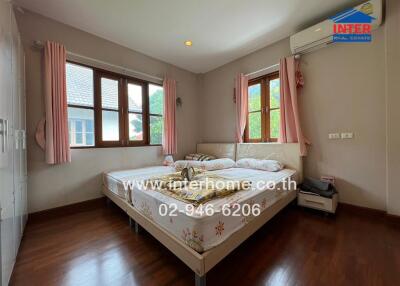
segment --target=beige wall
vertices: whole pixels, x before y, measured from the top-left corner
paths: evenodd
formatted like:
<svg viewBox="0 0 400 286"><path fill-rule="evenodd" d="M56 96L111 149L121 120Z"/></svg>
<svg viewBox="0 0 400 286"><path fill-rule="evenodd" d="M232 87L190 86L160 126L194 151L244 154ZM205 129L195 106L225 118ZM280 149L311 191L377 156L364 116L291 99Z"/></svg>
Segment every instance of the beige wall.
<svg viewBox="0 0 400 286"><path fill-rule="evenodd" d="M306 83L301 100L301 114L305 132L313 144L308 155L305 159L305 175L318 177L322 174L334 175L337 179L337 186L340 193L340 201L362 206L380 209L386 209L386 169L385 146L386 142L385 117L385 86L384 39L384 28L382 27L373 34L373 42L369 44L350 44L334 45L303 57L303 70ZM328 133L354 131L354 139L340 140L328 140Z"/></svg>
<svg viewBox="0 0 400 286"><path fill-rule="evenodd" d="M306 176L332 175L336 177L341 201L362 206L386 210L390 213L400 214L400 186L395 177L400 173L399 98L399 74L400 60L398 53L400 42L397 34L400 20L400 6L393 0L388 0L387 23L373 33L373 44L336 44L302 57L302 67L306 83L300 102L300 110L305 132L313 144L305 161L305 172ZM41 57L39 52L31 48L33 40L53 40L61 42L71 51L161 77L166 73L178 80L178 94L183 100L183 107L178 109L179 157L194 150L196 142L232 142L234 138L235 106L233 102L233 77L240 72L251 72L277 63L280 57L290 55L289 40L285 39L203 75L196 75L133 51L92 35L26 11L23 15L16 13L26 52L27 82L27 106L29 193L29 208L32 212L94 198L100 196L101 172L110 169L119 169L157 164L162 160L161 147L122 148L74 150L72 164L52 167L44 164L44 154L36 145L33 138L35 127L43 112L41 81ZM352 131L356 136L351 140L328 140L328 133Z"/></svg>
<svg viewBox="0 0 400 286"><path fill-rule="evenodd" d="M28 191L29 211L33 212L95 198L101 196L101 172L110 169L118 169L159 164L163 159L160 147L142 147L81 150L72 150L72 164L57 166L49 166L44 163L44 153L39 149L34 140L34 134L37 123L44 113L41 80L41 53L31 47L34 40L53 40L65 44L68 50L73 52L118 65L161 77L166 73L177 80L177 96L181 97L184 105L177 110L178 139L179 157L186 153L194 151L195 143L200 140L197 121L199 80L197 75L157 60L84 32L27 11L23 14L16 12L26 55L27 118L28 152Z"/></svg>
<svg viewBox="0 0 400 286"><path fill-rule="evenodd" d="M300 100L301 104L300 109L303 124L306 134L313 144L305 161L305 175L318 177L323 174L336 176L341 201L372 208L386 209L386 162L385 153L386 149L385 126L385 65L384 61L385 49L384 27L382 27L373 33L373 42L369 44L351 44L333 45L302 57L302 68L306 84ZM233 86L233 78L239 72L248 73L279 62L279 58L290 54L289 39L281 41L210 72L204 75L202 102L205 113L201 130L203 142L234 141L234 104L232 100ZM328 133L354 131L355 137L351 140L328 140Z"/></svg>
<svg viewBox="0 0 400 286"><path fill-rule="evenodd" d="M203 75L203 91L201 94L201 100L202 108L204 112L201 119L203 123L201 127L201 137L204 142L233 142L235 129L235 106L233 99L234 78L236 74L240 72L245 73L252 72L278 63L279 59L284 56L289 55L290 51L288 38L263 49L218 68Z"/></svg>
<svg viewBox="0 0 400 286"><path fill-rule="evenodd" d="M387 8L386 42L387 46L387 108L387 147L388 185L387 208L389 213L397 215L400 215L400 183L399 179L400 171L400 39L399 35L400 25L400 2L397 0L386 0Z"/></svg>

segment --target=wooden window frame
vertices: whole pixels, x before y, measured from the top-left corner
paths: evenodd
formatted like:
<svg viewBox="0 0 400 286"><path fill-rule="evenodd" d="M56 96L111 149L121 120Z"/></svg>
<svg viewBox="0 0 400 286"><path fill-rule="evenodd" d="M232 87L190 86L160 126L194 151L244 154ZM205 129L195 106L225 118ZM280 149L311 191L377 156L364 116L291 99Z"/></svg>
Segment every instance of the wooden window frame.
<svg viewBox="0 0 400 286"><path fill-rule="evenodd" d="M245 130L244 135L244 142L251 143L270 143L277 142L279 138L270 138L270 131L271 111L275 110L279 110L281 108L270 108L270 81L279 78L279 72L274 72L269 74L250 80L248 85L249 87L253 85L260 84L261 88L261 110L254 111L248 112L247 117ZM249 115L256 112L261 112L261 138L253 139L249 138Z"/></svg>
<svg viewBox="0 0 400 286"><path fill-rule="evenodd" d="M70 146L71 149L103 148L116 147L156 146L161 146L161 144L150 144L150 115L163 117L165 115L151 114L149 112L149 84L160 86L162 87L161 84L136 78L113 72L91 66L68 60L67 63L73 64L92 69L93 73L94 106L91 107L68 104L68 107L72 107L90 109L94 111L94 146ZM117 111L113 109L103 108L101 101L101 78L106 78L118 81L119 94L118 99L119 133L120 137L118 141L102 141L102 110ZM128 84L130 83L142 86L142 110L143 134L143 140L137 141L129 140L129 113L138 113L136 112L129 112L128 101Z"/></svg>
<svg viewBox="0 0 400 286"><path fill-rule="evenodd" d="M125 94L124 98L126 101L124 104L124 111L126 115L125 118L125 137L127 141L126 144L129 146L141 146L150 145L149 135L150 129L148 112L149 108L149 103L148 96L149 98L148 87L149 82L146 84L142 81L135 80L131 79L126 79L125 90ZM142 112L135 112L129 111L128 94L128 84L133 84L138 85L142 87ZM143 140L129 140L129 113L134 114L142 114L142 120Z"/></svg>
<svg viewBox="0 0 400 286"><path fill-rule="evenodd" d="M70 146L71 149L76 149L95 148L96 146L96 137L95 139L96 133L95 127L96 121L95 101L95 92L93 88L93 106L82 105L76 104L67 104L67 110L69 107L73 108L82 109L93 110L94 122L93 121L94 135L94 145L88 146L84 145L80 145ZM91 69L93 72L93 83L94 85L95 75L95 71L93 67L85 65L76 62L70 61L66 62L75 65L80 66ZM68 119L69 121L69 116Z"/></svg>
<svg viewBox="0 0 400 286"><path fill-rule="evenodd" d="M164 116L164 114L152 113L150 111L150 100L149 96L147 97L148 103L147 105L148 109L148 127L149 125L148 132L148 136L149 144L153 146L154 145L162 145L160 144L151 144L151 131L150 127L151 117L159 117L163 118ZM149 83L147 86L148 90L150 84L155 85L162 87L161 85L152 83ZM165 103L164 101L163 106Z"/></svg>

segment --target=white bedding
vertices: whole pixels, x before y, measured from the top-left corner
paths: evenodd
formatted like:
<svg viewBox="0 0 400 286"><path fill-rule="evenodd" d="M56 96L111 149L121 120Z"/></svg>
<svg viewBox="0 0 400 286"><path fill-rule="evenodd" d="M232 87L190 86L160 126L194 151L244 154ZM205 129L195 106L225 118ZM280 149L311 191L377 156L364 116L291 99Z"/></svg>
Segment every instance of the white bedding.
<svg viewBox="0 0 400 286"><path fill-rule="evenodd" d="M104 186L108 188L112 192L122 198L129 200L128 194L124 187L124 183L129 181L145 179L149 178L156 175L163 174L167 174L175 172L175 168L168 166L154 166L152 167L148 167L136 169L123 170L117 171L107 172L103 174L103 182Z"/></svg>
<svg viewBox="0 0 400 286"><path fill-rule="evenodd" d="M283 191L281 182L289 177L294 178L297 171L286 169L276 172L270 172L258 170L238 168L232 168L214 171L209 172L225 177L235 179L244 179L252 181L252 189L248 191L241 191L227 197L215 199L205 204L203 208L211 204L214 211L212 216L197 213L190 215L185 208L188 204L153 190L141 190L135 187L128 192L124 192L123 181L138 179L146 179L152 176L174 172L174 169L170 167L152 167L148 168L108 173L104 177L104 183L109 189L120 196L125 198L141 213L168 231L194 249L199 252L205 251L219 244L225 240L231 235L249 222L254 216L224 216L221 210L224 205L238 203L241 207L246 204L252 206L257 203L262 211L272 205L277 201L295 190ZM168 206L176 205L178 209L175 213L177 216L162 216L159 212L159 208L162 203ZM257 188L257 181L273 181L277 183L277 190L269 190ZM172 211L173 207L167 210Z"/></svg>

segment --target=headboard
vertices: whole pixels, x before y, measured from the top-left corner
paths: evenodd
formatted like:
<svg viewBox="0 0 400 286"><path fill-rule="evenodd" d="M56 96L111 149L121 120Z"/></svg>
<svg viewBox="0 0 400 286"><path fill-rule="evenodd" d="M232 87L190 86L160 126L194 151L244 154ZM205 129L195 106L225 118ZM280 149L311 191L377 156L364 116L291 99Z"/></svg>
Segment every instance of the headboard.
<svg viewBox="0 0 400 286"><path fill-rule="evenodd" d="M283 163L287 168L296 170L299 175L299 180L302 181L303 175L303 171L302 158L300 155L300 147L298 143L241 143L236 145L236 160L244 158L266 159L277 160Z"/></svg>
<svg viewBox="0 0 400 286"><path fill-rule="evenodd" d="M232 143L201 143L197 144L197 152L200 153L216 156L218 158L229 158L233 160L235 160L236 150L236 144Z"/></svg>

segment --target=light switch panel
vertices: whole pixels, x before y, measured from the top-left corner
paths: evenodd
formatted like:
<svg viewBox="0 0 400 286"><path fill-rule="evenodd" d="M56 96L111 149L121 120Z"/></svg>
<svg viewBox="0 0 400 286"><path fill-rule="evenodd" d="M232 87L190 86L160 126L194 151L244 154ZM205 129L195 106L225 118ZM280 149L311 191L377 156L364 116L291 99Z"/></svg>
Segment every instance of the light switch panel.
<svg viewBox="0 0 400 286"><path fill-rule="evenodd" d="M328 133L328 138L331 139L340 139L340 134L338 133L330 133L329 135Z"/></svg>
<svg viewBox="0 0 400 286"><path fill-rule="evenodd" d="M341 138L344 139L352 139L353 137L353 133L351 132L344 132L346 133L341 133Z"/></svg>

